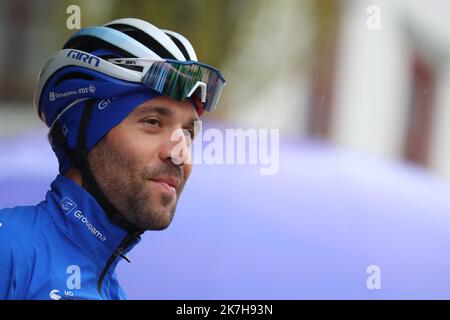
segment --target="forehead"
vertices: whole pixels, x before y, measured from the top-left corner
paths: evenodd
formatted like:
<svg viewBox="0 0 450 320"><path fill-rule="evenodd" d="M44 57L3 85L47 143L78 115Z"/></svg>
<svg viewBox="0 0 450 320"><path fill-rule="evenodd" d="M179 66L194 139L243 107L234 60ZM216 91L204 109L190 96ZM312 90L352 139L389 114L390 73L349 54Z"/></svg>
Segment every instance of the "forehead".
<svg viewBox="0 0 450 320"><path fill-rule="evenodd" d="M130 116L144 116L151 113L156 113L162 116L168 117L179 118L183 119L188 118L195 120L199 120L197 113L193 105L190 101L186 101L180 102L164 96L163 96L148 100L144 102L133 110Z"/></svg>

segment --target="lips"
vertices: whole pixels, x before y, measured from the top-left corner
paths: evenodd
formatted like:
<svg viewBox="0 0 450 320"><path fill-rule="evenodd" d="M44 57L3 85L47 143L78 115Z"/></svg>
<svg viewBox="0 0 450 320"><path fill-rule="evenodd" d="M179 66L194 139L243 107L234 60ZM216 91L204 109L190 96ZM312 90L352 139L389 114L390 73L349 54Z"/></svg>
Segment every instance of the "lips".
<svg viewBox="0 0 450 320"><path fill-rule="evenodd" d="M178 189L180 185L180 180L176 178L168 177L164 177L166 178L158 178L152 179L153 181L158 182L162 182L168 184L168 185L173 187L176 189Z"/></svg>
<svg viewBox="0 0 450 320"><path fill-rule="evenodd" d="M159 184L164 188L168 189L170 192L170 190L175 191L175 192L179 190L180 184L180 180L176 178L170 177L161 177L159 178L155 178L150 180Z"/></svg>

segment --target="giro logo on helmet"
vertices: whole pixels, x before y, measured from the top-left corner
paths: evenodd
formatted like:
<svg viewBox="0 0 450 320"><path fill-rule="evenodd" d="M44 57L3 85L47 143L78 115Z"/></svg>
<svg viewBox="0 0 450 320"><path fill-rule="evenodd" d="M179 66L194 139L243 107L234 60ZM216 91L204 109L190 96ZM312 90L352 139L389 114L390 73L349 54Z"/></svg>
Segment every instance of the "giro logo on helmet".
<svg viewBox="0 0 450 320"><path fill-rule="evenodd" d="M100 63L100 59L99 58L84 52L76 50L70 50L67 55L67 57L68 57L82 61L88 64L93 65L96 67L98 67Z"/></svg>

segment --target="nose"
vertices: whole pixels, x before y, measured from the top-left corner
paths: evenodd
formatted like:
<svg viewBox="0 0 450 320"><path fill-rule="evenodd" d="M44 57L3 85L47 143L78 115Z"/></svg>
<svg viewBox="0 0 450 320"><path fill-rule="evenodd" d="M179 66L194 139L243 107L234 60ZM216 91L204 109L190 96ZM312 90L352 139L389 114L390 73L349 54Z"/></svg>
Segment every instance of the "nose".
<svg viewBox="0 0 450 320"><path fill-rule="evenodd" d="M180 128L173 131L162 148L161 149L161 155L160 153L161 160L165 161L170 160L174 164L178 166L186 165L191 163L191 142L189 138L187 138L183 130Z"/></svg>

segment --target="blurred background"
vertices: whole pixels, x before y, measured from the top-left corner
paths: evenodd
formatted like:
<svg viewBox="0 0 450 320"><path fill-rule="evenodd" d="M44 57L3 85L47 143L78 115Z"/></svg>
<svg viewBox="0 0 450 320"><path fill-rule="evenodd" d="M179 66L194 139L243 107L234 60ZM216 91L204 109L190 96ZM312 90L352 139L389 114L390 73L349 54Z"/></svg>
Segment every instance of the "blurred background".
<svg viewBox="0 0 450 320"><path fill-rule="evenodd" d="M94 1L0 0L0 207L34 203L42 199L57 170L56 160L45 140L46 131L32 109L33 90L39 69L74 31L66 28L67 6L74 4L81 8L81 26L99 25L121 17L143 18L160 27L180 32L192 42L200 61L217 66L228 80L219 109L204 120L209 127L230 128L263 128L280 130L280 172L274 176L263 176L251 165L219 166L199 165L194 171L192 182L182 197L175 222L167 231L150 234L132 254L136 262L129 266L120 265L119 272L130 298L396 298L450 298L450 187L450 23L447 16L450 11L450 2L443 0L278 0L274 1L254 0L100 0ZM383 286L370 289L366 281L370 264L380 267ZM208 189L201 197L194 191L202 188Z"/></svg>

